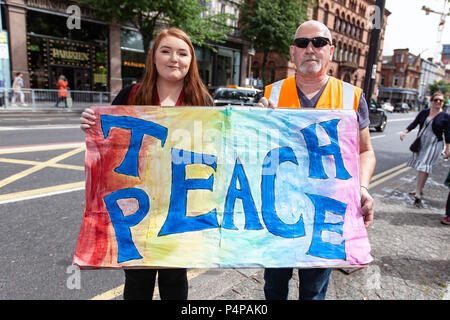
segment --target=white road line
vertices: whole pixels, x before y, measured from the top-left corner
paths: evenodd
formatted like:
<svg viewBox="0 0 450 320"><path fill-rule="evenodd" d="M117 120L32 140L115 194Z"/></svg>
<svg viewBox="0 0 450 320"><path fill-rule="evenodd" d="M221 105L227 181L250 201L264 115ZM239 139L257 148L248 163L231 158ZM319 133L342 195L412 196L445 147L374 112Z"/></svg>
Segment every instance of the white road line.
<svg viewBox="0 0 450 320"><path fill-rule="evenodd" d="M86 189L83 187L78 187L80 188L75 188L71 189L63 190L52 192L36 195L27 196L19 198L10 199L8 200L0 201L0 205L16 202L29 200L46 197L62 194L71 192L80 191Z"/></svg>
<svg viewBox="0 0 450 320"><path fill-rule="evenodd" d="M86 144L84 143L86 142L70 142L68 143L43 144L39 145L18 146L6 147L0 147L0 154L5 154L23 152L40 151L44 151L60 149L67 149L80 147Z"/></svg>
<svg viewBox="0 0 450 320"><path fill-rule="evenodd" d="M407 121L411 121L415 119L414 117L412 118L407 118L393 119L389 119L388 122L394 122Z"/></svg>
<svg viewBox="0 0 450 320"><path fill-rule="evenodd" d="M386 135L381 135L377 136L371 137L371 139L374 139L386 137Z"/></svg>
<svg viewBox="0 0 450 320"><path fill-rule="evenodd" d="M80 128L79 124L74 124L70 125L42 125L22 126L0 126L0 131L15 131L34 130L44 130L65 129L69 129Z"/></svg>

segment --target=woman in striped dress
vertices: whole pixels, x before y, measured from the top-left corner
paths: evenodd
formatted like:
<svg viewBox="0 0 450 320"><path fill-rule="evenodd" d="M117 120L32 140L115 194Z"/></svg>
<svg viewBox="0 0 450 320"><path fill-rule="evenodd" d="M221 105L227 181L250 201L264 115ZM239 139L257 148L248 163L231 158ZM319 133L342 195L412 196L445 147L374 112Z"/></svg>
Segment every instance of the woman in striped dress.
<svg viewBox="0 0 450 320"><path fill-rule="evenodd" d="M418 171L416 189L414 193L414 204L420 206L424 186L429 175L432 171L432 168L439 158L445 147L445 158L450 157L450 115L445 112L442 108L444 103L444 95L440 92L433 93L431 107L420 112L412 123L401 133L400 138L403 142L405 135L419 125L419 134L421 134L421 147L419 153L414 151L407 165Z"/></svg>

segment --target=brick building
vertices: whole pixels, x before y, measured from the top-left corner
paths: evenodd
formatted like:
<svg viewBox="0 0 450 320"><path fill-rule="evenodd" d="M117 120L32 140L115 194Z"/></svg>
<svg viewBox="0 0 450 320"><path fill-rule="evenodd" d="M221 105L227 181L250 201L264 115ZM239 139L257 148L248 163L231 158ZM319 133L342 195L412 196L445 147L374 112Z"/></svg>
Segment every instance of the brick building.
<svg viewBox="0 0 450 320"><path fill-rule="evenodd" d="M308 15L309 19L317 20L327 25L331 32L335 49L333 60L330 64L328 74L363 88L366 69L366 65L369 49L371 16L373 11L372 7L376 1L364 0L316 0L316 6L308 9ZM295 65L276 53L270 53L267 61L266 70L266 82L269 83L291 76L295 74ZM381 70L381 54L383 46L385 28L390 11L385 10L384 22L382 28L379 55L379 61L377 71L377 78L375 82L374 95L377 93L377 85ZM262 73L262 53L257 53L253 59L251 69L255 78L261 77Z"/></svg>
<svg viewBox="0 0 450 320"><path fill-rule="evenodd" d="M395 49L393 56L387 56L383 57L382 72L378 99L381 101L388 101L393 104L400 102L404 102L414 106L418 105L419 95L419 88L421 76L421 57L411 54L408 49Z"/></svg>

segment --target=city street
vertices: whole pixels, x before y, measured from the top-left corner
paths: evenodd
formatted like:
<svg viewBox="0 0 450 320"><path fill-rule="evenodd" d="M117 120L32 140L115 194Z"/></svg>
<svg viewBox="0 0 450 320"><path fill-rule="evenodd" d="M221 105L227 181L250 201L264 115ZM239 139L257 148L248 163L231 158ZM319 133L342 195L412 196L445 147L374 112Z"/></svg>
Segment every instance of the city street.
<svg viewBox="0 0 450 320"><path fill-rule="evenodd" d="M122 299L124 276L122 270L98 270L80 271L71 265L73 255L83 215L84 195L84 134L78 127L79 113L6 113L0 115L0 213L2 220L0 227L0 263L2 267L0 282L0 299ZM399 141L399 133L413 120L416 113L389 113L387 126L384 132L371 132L372 143L376 152L377 165L370 189L375 194L383 194L383 188L397 175L408 170L405 164L410 155L408 147L416 135L416 130L409 134L404 142ZM247 280L260 287L260 296L251 296L246 299L263 299L262 283L258 283L262 269L191 269L188 274L190 281L189 299L239 299L243 297L232 293L246 285L243 280ZM340 297L331 291L331 299ZM295 291L289 298L295 298ZM155 290L156 299L159 291Z"/></svg>

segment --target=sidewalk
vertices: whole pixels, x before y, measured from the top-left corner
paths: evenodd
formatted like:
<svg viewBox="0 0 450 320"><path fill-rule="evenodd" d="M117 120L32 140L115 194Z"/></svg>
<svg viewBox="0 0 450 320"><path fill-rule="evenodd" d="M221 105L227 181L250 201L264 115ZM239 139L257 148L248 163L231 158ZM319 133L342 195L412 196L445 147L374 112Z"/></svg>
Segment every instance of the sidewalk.
<svg viewBox="0 0 450 320"><path fill-rule="evenodd" d="M347 274L339 269L332 270L327 296L329 300L450 300L450 263L449 259L450 245L450 226L439 223L444 215L448 188L443 184L450 167L450 161L439 160L426 184L423 198L424 208L420 209L412 205L413 198L407 194L415 188L416 171L410 168L404 172L371 189L371 193L375 199L375 220L368 230L374 261L366 268ZM264 300L263 284L264 286L263 269L235 269L219 274L210 274L210 278L203 277L201 282L194 278L190 282L189 300L215 299L226 300ZM290 283L289 299L298 299L298 274L294 271L294 276ZM217 277L222 278L223 287L215 288L212 295L208 278L217 283Z"/></svg>
<svg viewBox="0 0 450 320"><path fill-rule="evenodd" d="M6 109L5 106L0 106L0 113L28 113L32 112L49 113L61 112L70 113L81 113L84 109L89 107L94 104L85 103L83 104L76 104L69 108L65 108L62 101L57 109L53 104L36 104L33 108L31 105L25 106L18 105L14 106L9 105ZM102 105L110 105L110 102L106 102Z"/></svg>

